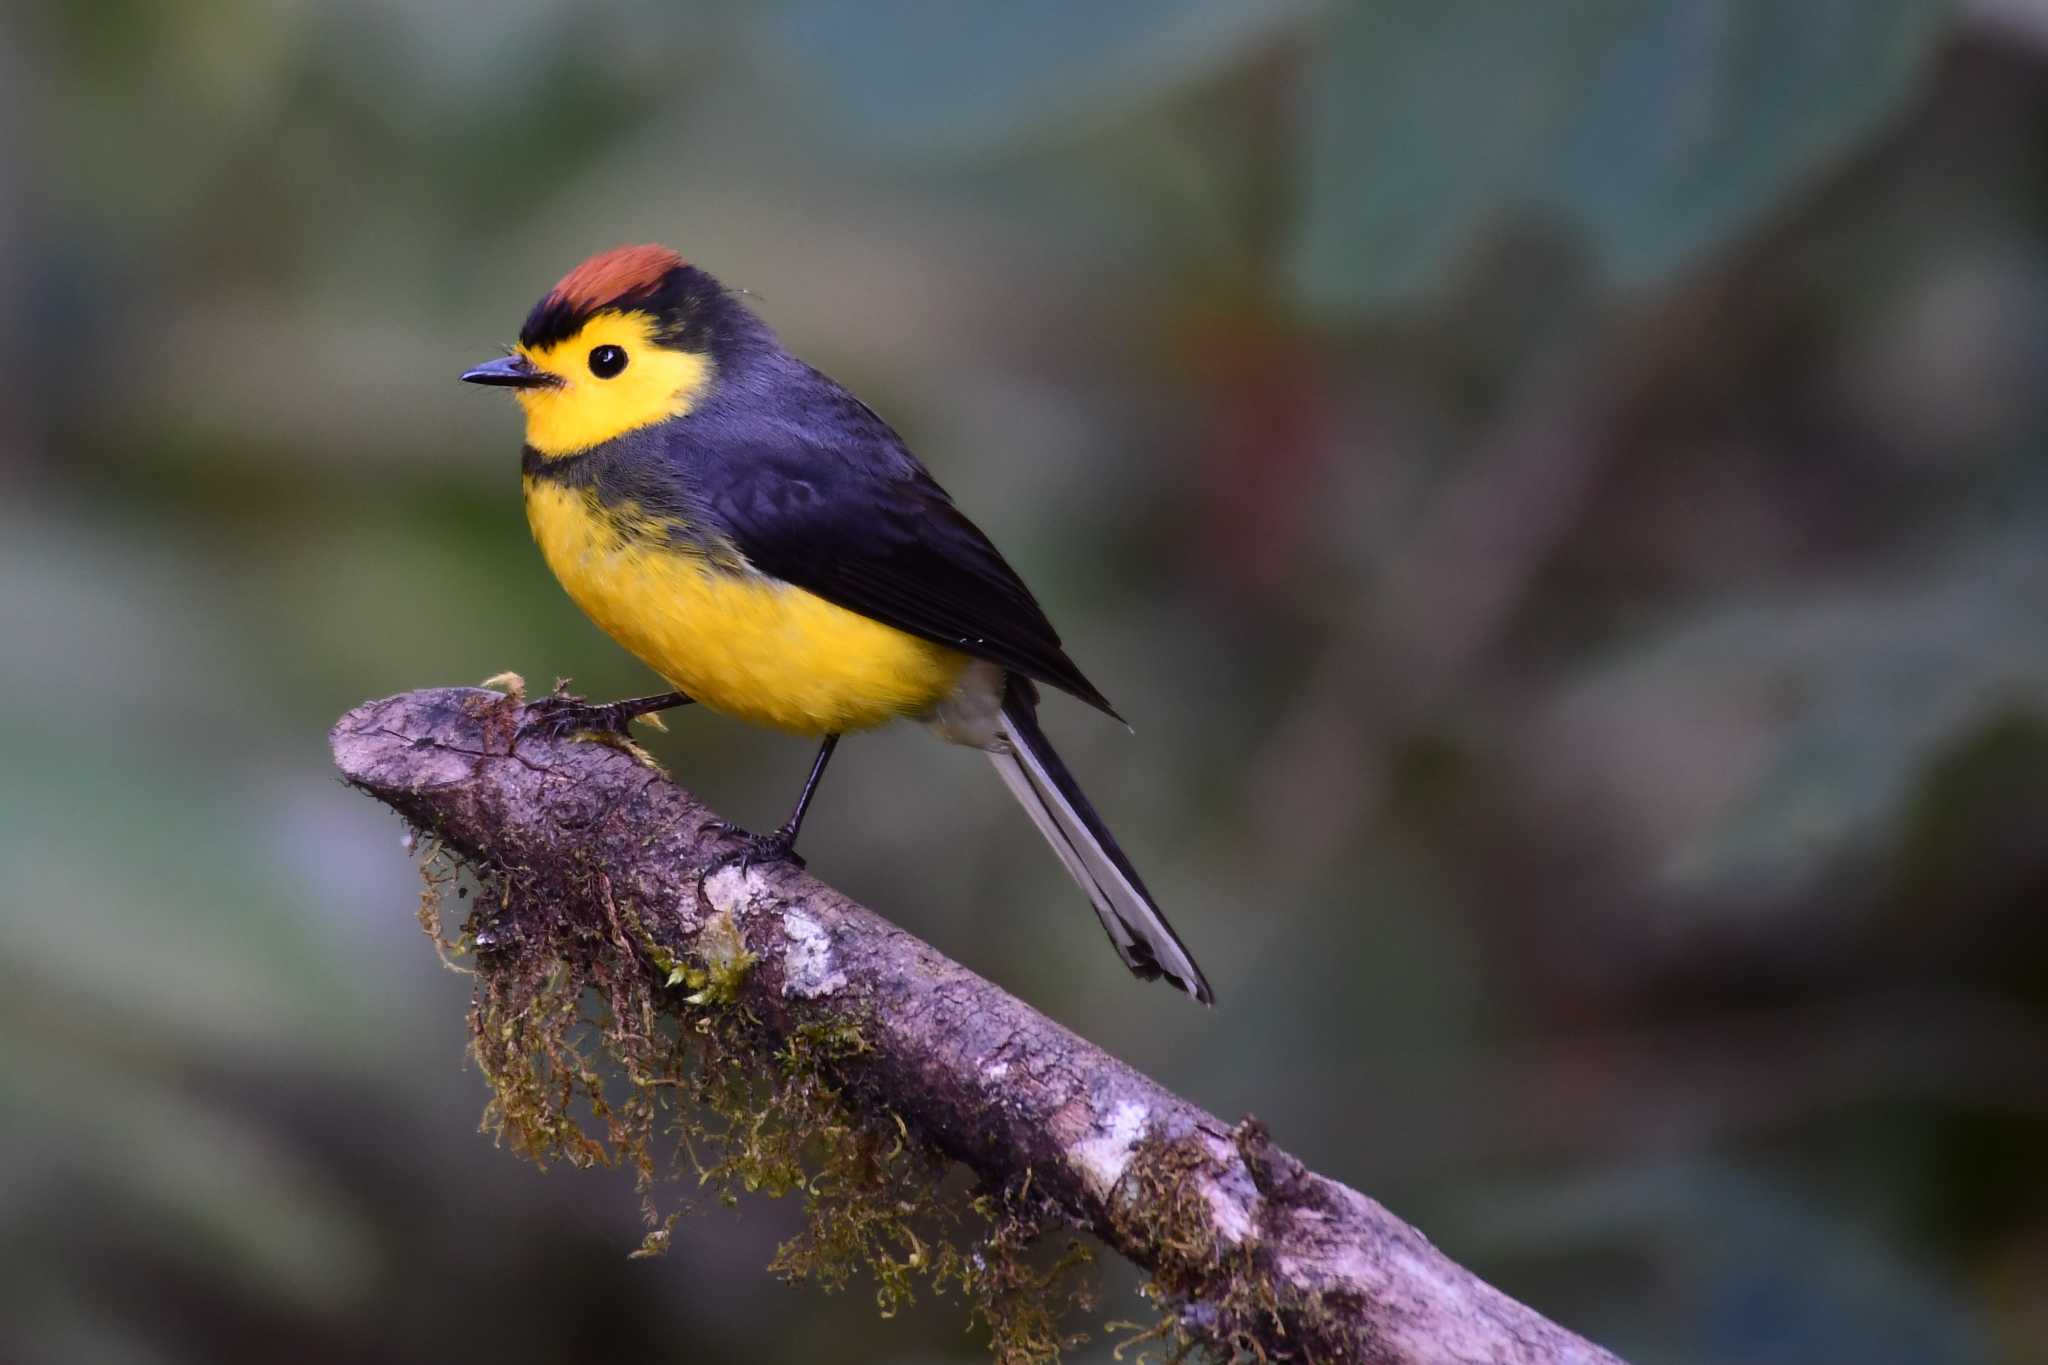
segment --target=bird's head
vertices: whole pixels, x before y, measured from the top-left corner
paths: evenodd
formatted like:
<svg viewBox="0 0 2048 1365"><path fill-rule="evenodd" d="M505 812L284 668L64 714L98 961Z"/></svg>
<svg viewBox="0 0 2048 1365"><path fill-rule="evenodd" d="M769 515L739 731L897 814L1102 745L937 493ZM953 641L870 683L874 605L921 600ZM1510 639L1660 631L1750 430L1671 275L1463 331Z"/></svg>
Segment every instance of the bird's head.
<svg viewBox="0 0 2048 1365"><path fill-rule="evenodd" d="M589 258L557 283L531 310L512 353L464 372L463 381L512 389L525 412L527 444L545 458L572 455L622 435L687 413L712 384L717 366L711 341L724 294L715 281L663 246L624 246Z"/></svg>

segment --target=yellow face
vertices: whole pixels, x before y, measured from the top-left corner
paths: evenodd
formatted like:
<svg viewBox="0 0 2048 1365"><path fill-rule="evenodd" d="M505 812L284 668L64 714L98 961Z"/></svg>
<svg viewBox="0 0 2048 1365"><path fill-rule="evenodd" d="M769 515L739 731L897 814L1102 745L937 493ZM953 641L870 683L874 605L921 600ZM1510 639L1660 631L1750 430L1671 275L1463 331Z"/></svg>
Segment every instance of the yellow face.
<svg viewBox="0 0 2048 1365"><path fill-rule="evenodd" d="M517 348L532 365L559 380L555 386L520 388L515 394L525 413L527 444L546 458L574 455L625 433L687 413L712 382L712 366L709 357L658 344L655 318L644 312L604 311L593 316L574 336L549 346Z"/></svg>

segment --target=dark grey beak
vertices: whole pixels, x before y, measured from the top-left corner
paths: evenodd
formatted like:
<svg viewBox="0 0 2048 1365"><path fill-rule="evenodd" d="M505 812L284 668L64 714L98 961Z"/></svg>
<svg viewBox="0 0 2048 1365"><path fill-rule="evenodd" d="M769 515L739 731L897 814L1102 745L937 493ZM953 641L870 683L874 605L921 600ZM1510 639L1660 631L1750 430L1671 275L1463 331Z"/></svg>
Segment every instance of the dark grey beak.
<svg viewBox="0 0 2048 1365"><path fill-rule="evenodd" d="M560 382L554 375L537 369L522 355L515 354L479 365L464 372L459 378L464 382L489 386L520 388L556 387Z"/></svg>

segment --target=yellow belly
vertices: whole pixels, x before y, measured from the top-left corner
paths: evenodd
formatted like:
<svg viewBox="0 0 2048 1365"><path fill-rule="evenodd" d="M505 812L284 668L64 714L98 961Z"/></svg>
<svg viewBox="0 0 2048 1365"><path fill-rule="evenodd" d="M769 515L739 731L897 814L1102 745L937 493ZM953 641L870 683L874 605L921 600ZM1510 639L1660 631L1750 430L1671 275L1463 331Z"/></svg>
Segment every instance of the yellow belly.
<svg viewBox="0 0 2048 1365"><path fill-rule="evenodd" d="M627 526L585 491L529 478L525 488L529 521L546 561L576 604L612 637L681 690L707 706L755 723L809 735L852 731L927 712L951 692L970 659L960 652L919 639L785 584L716 567L702 556L669 548L654 537L628 534Z"/></svg>

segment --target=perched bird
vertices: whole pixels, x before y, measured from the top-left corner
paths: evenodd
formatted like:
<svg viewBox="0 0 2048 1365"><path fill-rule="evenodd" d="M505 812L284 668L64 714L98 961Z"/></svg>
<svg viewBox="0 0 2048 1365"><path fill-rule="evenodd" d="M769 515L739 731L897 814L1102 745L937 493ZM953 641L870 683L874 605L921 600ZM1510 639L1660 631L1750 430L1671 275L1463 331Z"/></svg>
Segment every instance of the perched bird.
<svg viewBox="0 0 2048 1365"><path fill-rule="evenodd" d="M555 698L542 722L557 732L623 732L634 717L694 701L744 720L823 740L791 816L772 834L747 837L729 862L790 861L805 812L840 736L906 717L950 741L983 750L1089 898L1125 965L1142 979L1164 978L1206 1004L1213 993L1134 868L1047 739L1036 718L1037 682L1063 690L1115 718L1116 712L1065 653L1054 628L1016 573L873 409L793 355L732 291L667 248L643 244L598 254L571 271L532 308L512 353L462 373L465 382L511 388L524 411L523 489L530 526L546 561L573 600L602 628L679 690L596 706Z"/></svg>

